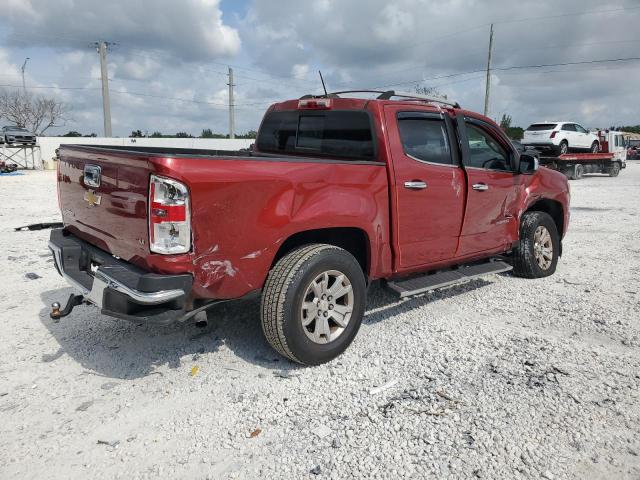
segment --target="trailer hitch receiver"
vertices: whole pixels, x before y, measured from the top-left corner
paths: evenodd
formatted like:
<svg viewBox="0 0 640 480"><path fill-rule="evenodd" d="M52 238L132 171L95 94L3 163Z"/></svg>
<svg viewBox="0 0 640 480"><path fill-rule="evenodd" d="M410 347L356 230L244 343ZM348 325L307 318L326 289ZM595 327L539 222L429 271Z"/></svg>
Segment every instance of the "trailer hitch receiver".
<svg viewBox="0 0 640 480"><path fill-rule="evenodd" d="M84 295L79 295L71 294L64 308L62 310L60 303L56 302L52 303L50 317L55 321L59 321L59 319L66 316L70 314L74 307L80 305L85 302Z"/></svg>

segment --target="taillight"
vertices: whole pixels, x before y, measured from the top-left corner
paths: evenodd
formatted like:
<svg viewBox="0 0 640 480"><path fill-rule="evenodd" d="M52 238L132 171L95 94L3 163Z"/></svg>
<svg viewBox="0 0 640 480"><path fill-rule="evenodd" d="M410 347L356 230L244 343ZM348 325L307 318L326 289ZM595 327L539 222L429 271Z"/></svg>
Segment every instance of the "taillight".
<svg viewBox="0 0 640 480"><path fill-rule="evenodd" d="M149 226L150 248L152 252L164 254L175 254L188 252L191 247L191 236L189 194L187 187L178 181L153 175L150 180L149 211Z"/></svg>
<svg viewBox="0 0 640 480"><path fill-rule="evenodd" d="M555 138L555 137L557 133L557 131L553 131L550 136L551 139Z"/></svg>
<svg viewBox="0 0 640 480"><path fill-rule="evenodd" d="M56 162L56 178L57 194L57 198L60 211L62 212L62 207L60 193L60 183L62 180L60 173L60 162L59 158Z"/></svg>
<svg viewBox="0 0 640 480"><path fill-rule="evenodd" d="M298 109L313 109L317 110L330 109L331 107L331 99L327 98L312 98L306 99L299 100Z"/></svg>

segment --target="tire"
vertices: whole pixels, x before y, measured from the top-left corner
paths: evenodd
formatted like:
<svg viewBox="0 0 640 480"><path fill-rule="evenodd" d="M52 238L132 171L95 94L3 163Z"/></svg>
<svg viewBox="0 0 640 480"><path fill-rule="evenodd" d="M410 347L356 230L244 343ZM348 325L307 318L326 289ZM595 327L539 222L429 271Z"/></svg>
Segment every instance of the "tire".
<svg viewBox="0 0 640 480"><path fill-rule="evenodd" d="M579 180L583 177L584 173L584 167L580 164L570 165L566 170L562 171L569 180Z"/></svg>
<svg viewBox="0 0 640 480"><path fill-rule="evenodd" d="M610 167L608 172L610 177L617 177L619 174L621 167L619 162L614 162L612 166Z"/></svg>
<svg viewBox="0 0 640 480"><path fill-rule="evenodd" d="M520 230L520 238L517 246L513 252L513 259L514 275L525 278L541 278L549 276L555 272L558 260L560 249L560 237L556 225L551 216L544 212L532 211L524 213L521 219ZM552 251L549 259L544 259L543 266L539 260L541 254L536 244L536 234L539 228L544 229L549 235L549 239Z"/></svg>
<svg viewBox="0 0 640 480"><path fill-rule="evenodd" d="M357 260L348 252L335 246L323 244L311 244L292 251L277 262L269 274L263 292L261 304L261 322L264 335L271 346L287 359L306 365L317 365L330 361L344 352L358 332L366 308L366 282L364 274ZM344 296L332 300L334 304L329 303L331 296L324 297L316 296L317 289L328 294L338 284L338 274L343 275L342 285L350 284L351 288ZM341 310L346 312L350 304L351 310L343 328L333 319ZM327 334L318 336L319 326L327 326ZM335 280L315 282L327 275ZM315 305L315 309L304 309L304 304ZM339 317L343 322L347 314ZM343 290L345 286L337 288Z"/></svg>
<svg viewBox="0 0 640 480"><path fill-rule="evenodd" d="M566 140L562 140L559 145L558 148L558 154L560 155L567 154L569 151L569 146L567 141Z"/></svg>
<svg viewBox="0 0 640 480"><path fill-rule="evenodd" d="M599 153L599 143L596 141L594 141L591 146L590 151L592 153Z"/></svg>
<svg viewBox="0 0 640 480"><path fill-rule="evenodd" d="M574 169L573 180L579 180L583 178L584 172L584 166L580 164L575 164Z"/></svg>

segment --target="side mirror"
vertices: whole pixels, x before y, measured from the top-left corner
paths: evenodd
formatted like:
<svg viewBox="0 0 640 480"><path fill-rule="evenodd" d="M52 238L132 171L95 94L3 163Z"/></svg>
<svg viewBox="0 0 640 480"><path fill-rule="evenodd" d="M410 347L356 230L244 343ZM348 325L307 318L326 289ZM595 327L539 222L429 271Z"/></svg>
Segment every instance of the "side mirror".
<svg viewBox="0 0 640 480"><path fill-rule="evenodd" d="M539 160L537 156L526 153L522 153L520 156L519 173L531 175L537 171L539 167Z"/></svg>

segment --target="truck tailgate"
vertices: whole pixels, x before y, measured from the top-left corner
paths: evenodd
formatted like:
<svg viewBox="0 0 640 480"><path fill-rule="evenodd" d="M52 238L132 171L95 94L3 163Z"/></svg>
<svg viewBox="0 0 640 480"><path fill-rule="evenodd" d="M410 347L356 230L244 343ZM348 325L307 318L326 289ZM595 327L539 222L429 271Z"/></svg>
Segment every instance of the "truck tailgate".
<svg viewBox="0 0 640 480"><path fill-rule="evenodd" d="M59 199L64 223L68 231L108 252L128 261L132 261L149 254L148 213L148 198L150 167L147 156L107 151L92 152L90 148L84 149L78 146L63 146L60 150L58 177Z"/></svg>

